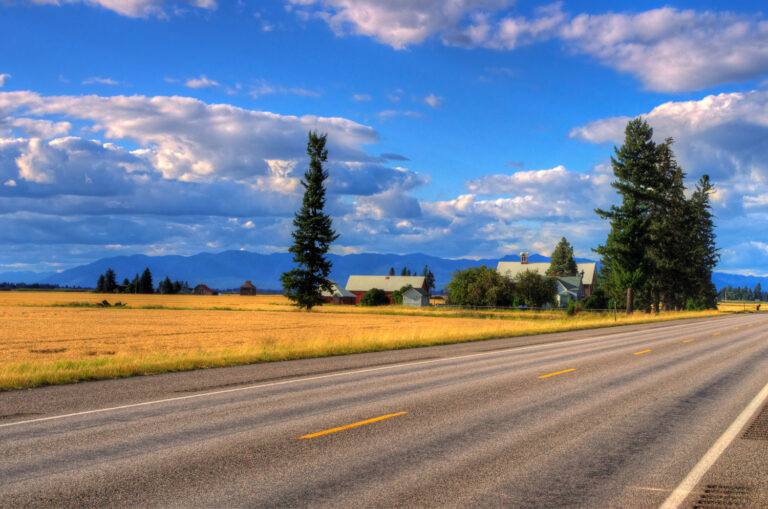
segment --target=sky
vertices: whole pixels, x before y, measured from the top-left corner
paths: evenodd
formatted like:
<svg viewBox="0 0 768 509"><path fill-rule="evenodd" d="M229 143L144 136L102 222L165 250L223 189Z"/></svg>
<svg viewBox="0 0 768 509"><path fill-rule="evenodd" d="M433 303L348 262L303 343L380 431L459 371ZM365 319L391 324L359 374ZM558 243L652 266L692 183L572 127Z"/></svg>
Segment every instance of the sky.
<svg viewBox="0 0 768 509"><path fill-rule="evenodd" d="M637 2L578 1L546 3L517 0L176 0L0 0L0 271L59 271L107 256L140 253L153 255L244 250L265 253L288 250L293 212L300 205L308 130L328 133L328 208L340 237L333 252L425 253L442 257L494 258L525 251L548 255L562 236L572 242L577 256L596 259L593 249L605 240L609 225L593 212L617 202L609 160L628 120L641 115L654 128L656 142L671 137L690 189L704 173L715 183L713 202L721 259L717 270L743 274L768 275L768 18L757 1Z"/></svg>

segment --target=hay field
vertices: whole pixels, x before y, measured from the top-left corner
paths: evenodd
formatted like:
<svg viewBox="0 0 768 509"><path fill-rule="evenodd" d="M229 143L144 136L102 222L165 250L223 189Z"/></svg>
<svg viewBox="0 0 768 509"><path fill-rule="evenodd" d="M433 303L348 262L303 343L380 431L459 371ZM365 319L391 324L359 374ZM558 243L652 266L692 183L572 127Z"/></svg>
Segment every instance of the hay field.
<svg viewBox="0 0 768 509"><path fill-rule="evenodd" d="M727 312L762 311L768 310L768 302L746 301L726 301L718 303L718 310ZM759 310L757 309L759 305Z"/></svg>
<svg viewBox="0 0 768 509"><path fill-rule="evenodd" d="M639 314L628 317L619 315L617 323L610 314L582 314L568 318L563 312L494 314L466 317L453 311L448 314L390 314L404 308L374 308L350 321L348 313L360 308L345 306L322 306L323 312L300 312L289 306L284 298L271 296L249 297L166 296L158 295L134 296L145 300L130 301L119 295L79 294L47 292L0 292L0 390L105 378L260 362L332 355L472 340L713 315L718 312ZM172 305L186 309L156 309L57 307L72 302L98 302L106 297L112 302L121 298L132 306L144 302L149 306ZM229 303L225 307L239 311L209 309L211 299ZM273 306L280 310L249 310L248 306ZM335 307L349 312L331 312Z"/></svg>

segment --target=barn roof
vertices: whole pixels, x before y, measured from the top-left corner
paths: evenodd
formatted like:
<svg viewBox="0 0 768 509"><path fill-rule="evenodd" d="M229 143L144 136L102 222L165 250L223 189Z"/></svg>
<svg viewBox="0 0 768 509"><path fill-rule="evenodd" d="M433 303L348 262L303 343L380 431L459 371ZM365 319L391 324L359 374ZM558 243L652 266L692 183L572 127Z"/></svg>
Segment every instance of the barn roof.
<svg viewBox="0 0 768 509"><path fill-rule="evenodd" d="M353 275L349 277L346 287L348 291L367 291L374 288L380 289L386 292L393 292L405 286L410 285L417 288L424 286L425 276L357 276Z"/></svg>
<svg viewBox="0 0 768 509"><path fill-rule="evenodd" d="M330 281L332 290L330 293L326 290L322 290L321 295L325 297L350 297L354 298L355 295L343 287L339 286L335 281Z"/></svg>
<svg viewBox="0 0 768 509"><path fill-rule="evenodd" d="M513 278L518 274L527 270L539 273L541 275L546 275L550 265L550 262L542 262L522 264L521 262L499 262L497 266L497 272L508 277ZM584 272L583 279L584 284L592 284L594 278L596 273L596 267L598 265L594 262L585 262L581 263L577 263L578 271Z"/></svg>
<svg viewBox="0 0 768 509"><path fill-rule="evenodd" d="M243 289L254 288L256 287L250 282L252 281L248 280L239 288Z"/></svg>

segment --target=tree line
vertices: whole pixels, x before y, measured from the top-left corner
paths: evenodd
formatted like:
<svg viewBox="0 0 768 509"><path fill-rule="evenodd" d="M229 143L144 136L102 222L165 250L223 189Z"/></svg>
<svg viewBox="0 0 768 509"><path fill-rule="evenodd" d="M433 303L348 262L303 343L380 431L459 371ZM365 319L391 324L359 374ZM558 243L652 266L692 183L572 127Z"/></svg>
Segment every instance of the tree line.
<svg viewBox="0 0 768 509"><path fill-rule="evenodd" d="M151 271L147 267L142 273L140 277L138 272L132 280L125 278L122 284L118 284L116 274L113 269L108 268L106 272L100 275L97 281L96 288L96 292L102 293L154 294L153 293L167 294L190 293L190 287L186 281L171 281L168 276L160 282L156 290L154 286Z"/></svg>
<svg viewBox="0 0 768 509"><path fill-rule="evenodd" d="M718 300L730 300L753 301L768 301L768 291L763 291L760 283L757 283L753 289L751 289L746 286L740 288L729 285L720 289L717 295Z"/></svg>
<svg viewBox="0 0 768 509"><path fill-rule="evenodd" d="M610 222L610 231L605 242L595 250L601 257L601 282L606 294L617 302L624 302L628 314L637 309L658 312L662 306L668 310L716 308L716 289L711 280L712 272L719 258L715 238L711 199L714 189L707 175L702 176L694 186L690 197L686 197L685 173L675 160L672 137L657 145L652 139L653 130L644 120L637 118L627 124L623 146L614 149L615 154L611 159L615 181L611 184L618 192L622 202L607 210L595 209L596 214Z"/></svg>

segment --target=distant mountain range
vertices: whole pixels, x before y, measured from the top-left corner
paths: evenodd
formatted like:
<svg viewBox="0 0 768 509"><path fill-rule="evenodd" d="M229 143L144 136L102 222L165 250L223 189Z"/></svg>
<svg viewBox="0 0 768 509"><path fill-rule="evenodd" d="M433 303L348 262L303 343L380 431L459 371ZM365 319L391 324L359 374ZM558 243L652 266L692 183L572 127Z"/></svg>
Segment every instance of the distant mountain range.
<svg viewBox="0 0 768 509"><path fill-rule="evenodd" d="M63 286L94 287L99 275L111 268L116 272L119 283L125 278L131 279L148 267L156 285L167 276L174 280L188 281L191 287L201 283L217 289L237 288L246 280L250 280L260 289L281 289L280 279L282 273L293 267L291 253L260 254L244 251L226 251L219 253L201 253L191 256L170 255L160 256L135 255L104 258L91 263L57 273L13 272L0 273L0 282L57 284ZM403 255L365 253L345 255L328 255L333 264L332 278L344 286L349 275L387 275L392 266L398 276L404 266L419 276L426 264L436 277L436 288L441 289L450 281L452 273L460 269L483 265L495 267L499 261L520 261L519 255L509 255L499 259L446 259L419 253ZM752 288L759 281L764 288L768 288L768 277L745 276L716 272L712 278L718 288L730 285L737 287L748 286ZM536 254L529 256L529 262L548 262L549 258ZM580 262L593 261L586 259L576 259Z"/></svg>

